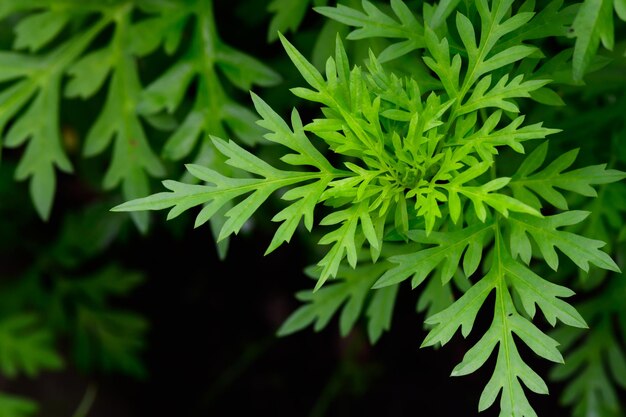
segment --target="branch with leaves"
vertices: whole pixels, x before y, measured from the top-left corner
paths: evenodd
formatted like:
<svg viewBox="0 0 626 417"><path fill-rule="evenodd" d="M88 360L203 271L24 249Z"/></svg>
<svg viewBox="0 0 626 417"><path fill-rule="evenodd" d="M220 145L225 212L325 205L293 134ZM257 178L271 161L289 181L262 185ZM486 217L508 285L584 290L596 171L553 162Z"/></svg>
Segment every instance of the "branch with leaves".
<svg viewBox="0 0 626 417"><path fill-rule="evenodd" d="M573 17L572 8L561 9L557 2L536 14L528 4L514 10L513 1L476 2L470 11L453 13L459 2L442 2L436 7L426 6L423 20L399 0L391 1L394 19L366 0L362 12L343 5L318 8L322 14L357 28L349 37L355 39L378 37L397 39L377 56L371 51L364 67L349 65L346 51L338 37L334 58L327 59L324 76L282 35L283 46L309 87L291 89L297 97L319 104L322 116L304 125L296 110L292 113L291 128L256 95L252 95L268 140L286 147L282 160L289 169L276 168L231 141L213 138L215 146L226 158L226 163L251 175L232 179L201 166L188 165L189 172L208 185L195 185L166 181L167 192L121 204L115 212L171 208L169 219L195 206L203 206L195 221L198 227L228 202L233 201L219 238L236 233L270 195L286 187L282 199L289 205L272 219L281 222L267 253L290 239L301 219L310 231L316 206L325 213L318 226L331 229L318 242L330 248L310 273L318 277L314 290L297 296L306 303L281 328L278 334L288 334L315 322L315 329L321 329L345 302L340 318L341 334L347 333L366 304L370 339L374 342L388 326L398 285L410 277L414 289L432 275L445 287L455 275L473 278L484 258L487 274L461 286L466 291L460 298L443 303L425 321L430 330L422 346L446 344L460 327L466 337L489 294L495 292L493 323L453 372L455 376L466 375L483 366L497 345L498 351L494 373L479 401L479 410L489 408L500 394L501 416L536 416L523 387L544 395L548 392L545 381L522 360L513 333L539 356L554 362L564 361L555 341L533 323L537 305L551 325L560 322L578 328L588 327L579 313L563 299L574 292L533 272L532 258L540 259L556 271L560 265L556 247L585 272L592 265L612 271L620 270L608 254L600 250L604 243L561 229L583 222L589 213L569 210L566 199L559 189L589 197L596 196L592 186L620 181L626 174L599 165L566 171L575 162L576 150L564 154L542 169L548 145L545 141L529 154L512 177L499 176L499 154L506 148L523 155L528 141L541 141L559 130L543 127L542 123L526 124L518 100L525 98L562 104L549 88L550 74L536 65L543 53L528 41L562 35ZM385 69L383 63L417 52L436 79L415 73L397 75ZM335 156L331 164L310 137ZM385 249L404 241L399 254L389 255ZM548 216L540 199L562 212ZM444 32L443 24L452 19L456 32ZM329 278L340 278L339 283L323 286ZM551 18L560 24L546 27Z"/></svg>

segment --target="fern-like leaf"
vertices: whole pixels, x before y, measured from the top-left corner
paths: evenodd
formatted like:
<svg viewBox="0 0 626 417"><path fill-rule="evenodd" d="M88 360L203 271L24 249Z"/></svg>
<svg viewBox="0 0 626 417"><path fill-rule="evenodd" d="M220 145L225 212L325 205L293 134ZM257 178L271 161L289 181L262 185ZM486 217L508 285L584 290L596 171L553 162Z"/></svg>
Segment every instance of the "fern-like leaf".
<svg viewBox="0 0 626 417"><path fill-rule="evenodd" d="M45 370L57 370L63 367L63 361L53 346L53 335L49 329L41 328L38 324L39 320L35 315L26 314L5 318L0 324L0 369L5 376L14 377L21 373L33 377Z"/></svg>
<svg viewBox="0 0 626 417"><path fill-rule="evenodd" d="M339 267L337 275L338 282L326 286L318 291L306 291L298 293L295 297L306 303L292 314L283 324L278 331L279 336L287 335L300 330L314 322L315 331L323 330L337 310L343 306L339 320L340 326L340 331L343 336L347 335L354 326L362 311L366 309L368 320L368 334L371 342L375 343L385 331L389 329L398 286L391 286L373 292L369 291L372 285L389 266L384 262L380 262L376 264L361 266L354 269L346 265ZM313 271L309 271L312 277L317 279L317 274Z"/></svg>
<svg viewBox="0 0 626 417"><path fill-rule="evenodd" d="M488 273L475 284L457 301L445 310L427 319L426 323L434 326L423 342L423 346L430 346L438 343L446 344L460 326L465 337L470 333L476 316L490 293L495 290L494 320L485 334L475 346L466 353L463 360L452 372L453 377L471 373L483 366L497 345L498 351L496 364L493 375L483 391L479 403L479 411L485 410L493 404L501 390L500 408L502 415L536 416L526 397L521 382L535 393L548 394L548 389L544 382L520 357L513 334L520 338L528 347L541 357L556 362L562 362L562 356L556 348L557 343L520 314L513 305L511 288L521 296L527 313L533 318L535 303L553 325L557 318L567 324L578 327L586 327L585 322L572 306L560 299L574 294L569 290L548 282L514 260L510 255L496 225L496 239L491 267Z"/></svg>
<svg viewBox="0 0 626 417"><path fill-rule="evenodd" d="M567 201L561 192L557 191L556 188L574 192L587 197L594 197L598 195L592 185L611 183L626 178L626 174L617 170L607 169L605 164L586 167L565 172L574 162L579 150L573 150L565 153L558 157L542 170L538 170L544 162L548 151L548 146L547 142L537 147L522 163L509 184L516 198L537 209L541 209L542 205L536 194L555 207L564 210L568 208Z"/></svg>

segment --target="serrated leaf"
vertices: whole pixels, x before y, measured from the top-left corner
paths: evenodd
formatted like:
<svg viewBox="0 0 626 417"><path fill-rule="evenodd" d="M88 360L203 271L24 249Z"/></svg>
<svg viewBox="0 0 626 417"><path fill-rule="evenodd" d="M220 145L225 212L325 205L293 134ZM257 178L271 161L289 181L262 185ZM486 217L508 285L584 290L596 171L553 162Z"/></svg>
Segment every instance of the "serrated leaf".
<svg viewBox="0 0 626 417"><path fill-rule="evenodd" d="M512 189L515 197L537 208L541 207L536 199L528 195L527 189L534 192L551 204L563 210L568 208L566 199L556 188L574 192L589 197L596 197L596 192L592 185L611 183L626 178L626 173L611 169L607 170L605 164L586 167L564 172L568 168L574 163L579 150L573 150L562 154L541 171L537 172L546 157L548 145L546 142L533 151L520 166L509 185Z"/></svg>
<svg viewBox="0 0 626 417"><path fill-rule="evenodd" d="M100 311L82 306L78 308L77 325L77 331L74 341L74 355L78 366L86 370L98 368L106 372L113 372L120 371L138 378L146 377L146 370L139 356L145 345L145 334L148 328L148 323L144 318L136 314L114 310L106 311Z"/></svg>
<svg viewBox="0 0 626 417"><path fill-rule="evenodd" d="M368 306L366 313L368 320L368 325L367 330L370 343L375 344L380 338L383 332L390 330L392 315L394 310L395 302L399 287L398 285L395 286L389 286L372 292L371 300Z"/></svg>
<svg viewBox="0 0 626 417"><path fill-rule="evenodd" d="M170 191L127 202L112 209L114 211L158 210L171 207L168 220L195 206L205 205L196 218L195 227L199 226L214 217L223 207L229 207L224 214L225 219L221 225L217 240L221 241L233 233L238 233L245 223L267 198L278 189L299 183L315 180L321 181L323 189L333 177L328 173L312 173L278 170L232 141L227 142L214 137L213 141L214 145L226 159L226 163L237 168L262 177L263 178L229 178L212 169L196 165L188 165L187 169L195 178L213 185L197 185L167 180L163 183ZM291 221L277 231L277 237L273 241L272 246L290 238L301 216L306 216L308 222L313 204L318 204L306 199L298 199L293 209L288 209L280 216ZM233 205L233 199L249 194L245 199Z"/></svg>
<svg viewBox="0 0 626 417"><path fill-rule="evenodd" d="M86 300L93 305L104 306L107 298L111 296L121 296L126 295L144 281L144 277L140 274L127 271L120 268L114 265L111 265L90 276L79 279L66 279L58 281L58 290L61 297L69 296L79 298Z"/></svg>
<svg viewBox="0 0 626 417"><path fill-rule="evenodd" d="M597 50L601 40L604 45L607 49L612 49L613 43L613 31L612 0L585 0L581 6L572 25L576 39L573 58L573 74L575 80L582 80Z"/></svg>
<svg viewBox="0 0 626 417"><path fill-rule="evenodd" d="M217 53L217 65L224 73L234 85L245 91L249 91L253 84L266 87L273 86L281 82L281 78L279 74L256 59L235 49L223 45Z"/></svg>
<svg viewBox="0 0 626 417"><path fill-rule="evenodd" d="M571 295L571 291L545 281L512 259L508 252L500 234L496 230L496 241L490 271L461 297L445 310L427 319L426 324L434 325L421 346L430 346L438 343L446 344L460 326L465 337L470 333L477 314L490 293L495 290L496 295L493 322L485 334L466 354L463 360L453 371L452 376L466 375L482 367L497 345L498 349L496 366L492 377L483 390L479 403L479 411L485 410L493 404L501 390L500 409L504 415L536 416L525 395L521 382L536 393L547 394L547 387L543 381L522 359L517 349L513 332L532 350L540 356L551 361L562 362L562 356L556 348L558 343L542 332L529 321L516 312L508 285L522 294L524 305L530 316L534 316L534 303L536 302L553 325L556 317L570 325L585 327L584 321L573 307L558 298Z"/></svg>
<svg viewBox="0 0 626 417"><path fill-rule="evenodd" d="M539 89L547 84L548 80L534 80L522 81L524 76L518 75L509 82L509 77L506 73L493 87L489 88L491 84L491 75L488 75L480 80L476 85L471 95L463 105L459 109L458 114L461 115L481 109L492 107L515 113L519 113L519 107L510 99L525 97L530 97L531 92Z"/></svg>
<svg viewBox="0 0 626 417"><path fill-rule="evenodd" d="M276 222L282 221L265 253L267 255L273 251L284 242L289 242L301 220L302 219L307 230L311 231L313 224L313 212L315 207L320 200L322 194L332 178L328 177L316 182L295 188L288 191L281 198L287 201L295 201L277 214L271 220Z"/></svg>
<svg viewBox="0 0 626 417"><path fill-rule="evenodd" d="M409 232L409 239L421 243L436 244L437 246L421 250L404 255L397 255L389 258L389 261L397 265L390 269L375 283L374 288L380 288L396 284L412 277L412 284L414 288L421 284L426 278L440 263L445 261L441 278L444 283L448 281L456 271L462 255L468 245L476 241L483 241L492 229L493 225L489 223L477 224L458 231L444 233L434 232L427 236L422 232Z"/></svg>
<svg viewBox="0 0 626 417"><path fill-rule="evenodd" d="M45 89L40 90L29 108L11 128L7 133L5 146L12 147L17 147L28 141L27 149L16 169L15 175L17 180L31 179L30 187L31 197L40 216L45 220L49 218L56 187L55 166L65 172L72 172L72 166L63 149L61 143L58 115L60 79L55 77Z"/></svg>
<svg viewBox="0 0 626 417"><path fill-rule="evenodd" d="M320 288L326 281L330 277L335 277L342 260L346 257L350 266L355 267L357 262L357 253L368 234L366 230L368 223L367 219L371 223L368 199L342 210L333 212L320 221L320 225L332 225L339 224L338 228L326 234L320 239L319 244L324 245L332 245L327 254L318 262L318 266L322 267L319 280L316 285L316 290Z"/></svg>
<svg viewBox="0 0 626 417"><path fill-rule="evenodd" d="M16 37L14 44L14 49L29 49L32 51L37 51L55 38L67 23L70 16L66 11L58 10L49 10L31 15L20 21L15 28Z"/></svg>
<svg viewBox="0 0 626 417"><path fill-rule="evenodd" d="M279 33L279 38L284 48L294 65L308 84L320 92L325 89L325 83L324 79L320 73L297 49L283 36Z"/></svg>
<svg viewBox="0 0 626 417"><path fill-rule="evenodd" d="M294 312L281 326L277 333L280 337L293 333L313 324L316 331L322 330L329 322L335 313L343 306L340 316L340 334L345 337L353 327L367 301L367 315L369 322L368 331L373 342L379 338L383 330L388 329L395 298L395 291L374 292L373 298L369 299L371 285L389 265L383 262L371 265L360 266L355 269L345 265L337 269L337 282L325 286L318 290L311 290L298 293L297 298L307 303ZM375 312L380 313L382 316L371 316Z"/></svg>
<svg viewBox="0 0 626 417"><path fill-rule="evenodd" d="M151 148L140 120L134 109L136 105L141 88L135 63L130 53L123 53L111 58L112 66L112 74L107 97L101 113L87 134L84 152L86 156L94 156L102 152L113 143L113 155L103 182L104 188L110 189L121 185L123 194L126 199L138 198L149 194L148 176L162 176L166 172L160 161ZM148 225L148 218L146 213L135 213L131 215L139 230L146 232ZM119 32L114 36L113 43L124 44L123 30L118 28ZM125 24L120 22L120 28Z"/></svg>
<svg viewBox="0 0 626 417"><path fill-rule="evenodd" d="M391 0L391 8L397 19L391 17L367 0L362 1L363 12L339 3L336 7L315 7L317 12L327 17L349 26L357 27L346 38L355 40L376 37L404 39L398 43L392 44L380 54L379 58L382 63L400 57L425 46L424 37L424 28L406 4L401 0Z"/></svg>
<svg viewBox="0 0 626 417"><path fill-rule="evenodd" d="M572 408L572 416L581 417L588 413L594 413L599 416L615 416L621 408L620 400L626 381L623 375L626 368L626 357L622 349L626 326L613 326L617 322L625 323L626 313L623 301L623 295L626 288L623 280L617 279L611 281L591 298L580 304L580 309L591 324L592 331L581 331L569 328L559 329L552 334L562 345L565 350L565 364L553 368L551 374L552 379L566 383L561 401Z"/></svg>
<svg viewBox="0 0 626 417"><path fill-rule="evenodd" d="M525 151L523 143L529 140L542 139L547 136L558 132L558 130L546 128L540 123L525 126L521 126L524 120L524 116L517 117L504 127L496 129L501 120L502 111L498 110L490 115L489 117L477 131L458 141L463 147L459 152L464 152L475 151L483 161L490 163L494 161L494 156L498 154L498 147L504 146L508 146L517 152L522 153Z"/></svg>
<svg viewBox="0 0 626 417"><path fill-rule="evenodd" d="M268 29L268 41L271 42L275 41L278 37L278 33L284 33L290 30L295 32L300 25L309 7L312 0L293 1L289 0L272 0L267 7L267 10L274 15L273 16Z"/></svg>
<svg viewBox="0 0 626 417"><path fill-rule="evenodd" d="M53 335L50 329L40 327L40 322L37 316L30 314L9 316L0 322L0 369L5 376L12 378L23 373L32 377L46 370L60 370L63 366L63 362L53 345Z"/></svg>
<svg viewBox="0 0 626 417"><path fill-rule="evenodd" d="M511 221L532 236L546 262L552 269L557 270L558 266L558 257L554 249L555 245L580 268L587 272L591 263L603 269L619 272L619 268L607 253L600 250L606 243L591 239L569 232L556 230L557 228L576 224L584 220L590 213L581 211L569 211L561 214L539 218L518 214L511 216Z"/></svg>
<svg viewBox="0 0 626 417"><path fill-rule="evenodd" d="M102 48L86 55L68 68L67 73L71 77L65 88L65 95L68 97L75 97L79 96L83 98L89 98L98 91L104 83L111 70L111 51L107 48Z"/></svg>

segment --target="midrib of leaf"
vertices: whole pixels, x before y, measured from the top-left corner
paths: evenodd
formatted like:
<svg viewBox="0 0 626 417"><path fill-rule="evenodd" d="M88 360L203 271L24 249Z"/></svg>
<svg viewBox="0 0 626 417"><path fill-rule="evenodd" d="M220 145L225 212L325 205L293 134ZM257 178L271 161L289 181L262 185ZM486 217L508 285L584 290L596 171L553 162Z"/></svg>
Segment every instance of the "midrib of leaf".
<svg viewBox="0 0 626 417"><path fill-rule="evenodd" d="M560 178L564 173L559 173L549 176L540 176L540 174L536 176L529 177L522 179L513 179L509 182L509 186L516 185L522 185L532 183L554 182L558 181L565 182L571 182Z"/></svg>
<svg viewBox="0 0 626 417"><path fill-rule="evenodd" d="M468 235L458 240L455 240L453 244L449 245L438 245L440 246L425 249L422 251L431 251L426 259L431 258L441 257L443 252L445 258L445 253L461 247L462 248L466 246L468 242L490 229L494 228L495 224L492 222L484 222L470 227L477 228ZM394 281L388 282L379 280L374 286L373 288L382 288L392 284L396 284L400 281ZM399 255L390 259L393 263L393 258L399 259L400 258L409 256L411 255ZM388 272L393 270L396 268L389 268ZM413 286L415 289L421 282ZM383 276L388 274L386 272Z"/></svg>
<svg viewBox="0 0 626 417"><path fill-rule="evenodd" d="M6 117L4 113L9 111L15 108L15 105L26 100L35 93L37 87L36 83L32 82L29 78L28 80L24 80L15 85L18 86L24 83L24 88L19 88L19 94L11 94L9 100L5 101L8 105L0 107L0 120ZM6 120L3 120L3 123L6 123ZM13 88L16 86L11 87Z"/></svg>
<svg viewBox="0 0 626 417"><path fill-rule="evenodd" d="M268 179L257 179L260 181L254 183L235 187L231 187L227 189L211 191L200 194L196 194L197 196L202 195L207 195L205 196L214 195L219 196L233 192L237 192L237 194L244 194L251 191L256 190L261 186L271 188L279 188L293 184L306 181L313 179L320 179L339 176L337 174L323 173L322 175L316 174L294 175L290 175L286 178ZM293 173L284 173L288 175Z"/></svg>
<svg viewBox="0 0 626 417"><path fill-rule="evenodd" d="M476 70L484 61L484 56L487 52L486 47L490 42L491 38L493 35L493 27L494 23L493 19L490 23L487 36L484 42L482 42L482 32L480 43L478 46L478 52L476 60L467 71L461 88L458 94L455 98L456 100L450 118L450 123L456 119L458 111L462 105L462 102L472 85L474 85L474 74Z"/></svg>
<svg viewBox="0 0 626 417"><path fill-rule="evenodd" d="M490 193L483 192L473 191L467 187L463 186L459 187L453 184L434 184L437 186L446 190L452 190L457 193L463 194L467 196L472 196L479 199L481 201L486 203L483 197ZM472 188L475 189L480 190L480 188L474 187Z"/></svg>
<svg viewBox="0 0 626 417"><path fill-rule="evenodd" d="M519 220L514 217L510 217L509 220L516 223L522 225L523 229L529 230L533 230L537 234L545 234L553 236L553 240L558 241L565 241L558 235L559 231L555 228L556 229L548 229L536 227L529 223L524 222ZM577 245L571 240L567 240L566 239L567 243L584 252L587 250L584 246Z"/></svg>
<svg viewBox="0 0 626 417"><path fill-rule="evenodd" d="M331 173L316 173L300 175L293 173L285 172L289 176L285 178L269 179L247 179L254 182L243 185L221 189L215 186L206 186L206 188L215 188L208 191L180 197L174 192L164 192L160 194L173 194L167 199L175 202L166 207L179 204L179 202L187 202L192 201L197 205L212 199L216 199L220 197L232 195L237 196L256 190L261 186L270 186L276 189L297 183L315 179L323 179L341 176L341 174ZM146 198L127 202L111 209L113 211L124 211L129 209L127 207L142 206L136 203L145 201ZM139 210L137 207L132 210ZM127 204L135 202L134 204Z"/></svg>
<svg viewBox="0 0 626 417"><path fill-rule="evenodd" d="M212 135L223 137L227 136L220 119L221 112L219 107L219 103L223 103L225 95L220 82L217 78L215 71L216 55L216 45L218 41L218 36L213 11L213 0L199 0L195 14L198 20L197 24L198 38L197 52L196 52L201 70L201 77L206 83L206 90L201 88L200 91L205 91L203 103L205 119L205 126L216 130L211 132Z"/></svg>
<svg viewBox="0 0 626 417"><path fill-rule="evenodd" d="M319 279L316 284L314 291L316 291L321 288L328 278L336 272L330 269L336 269L333 265L336 261L337 258L342 259L347 249L353 242L352 238L356 232L358 226L359 216L359 210L357 205L356 208L350 217L343 222L339 229L342 232L340 236L333 245L328 254L332 255L325 264ZM327 258L325 256L320 263L320 264Z"/></svg>
<svg viewBox="0 0 626 417"><path fill-rule="evenodd" d="M122 101L123 105L119 110L122 116L122 128L124 132L122 136L132 140L132 134L131 119L136 116L136 97L133 97L134 88L132 80L128 79L133 75L128 72L128 66L134 67L134 60L125 51L128 39L128 32L130 15L132 12L132 7L128 6L119 10L115 15L116 27L113 39L113 53L114 71L119 77L119 82L121 86L119 93L124 95ZM140 162L138 156L138 147L129 142L125 148L127 152L131 154L133 162ZM131 165L126 167L127 175L136 167ZM121 140L119 136L117 140Z"/></svg>
<svg viewBox="0 0 626 417"><path fill-rule="evenodd" d="M505 266L504 269L507 274L511 277L516 277L516 285L522 285L532 292L536 294L538 299L541 299L549 304L554 307L555 310L560 311L563 315L563 309L559 307L555 301L559 301L559 298L553 297L546 297L534 287L528 283L526 279L519 275L511 269ZM579 321L578 317L573 316L569 315L571 321Z"/></svg>
<svg viewBox="0 0 626 417"><path fill-rule="evenodd" d="M505 303L505 294L509 295L505 277L502 250L502 238L499 223L495 223L495 262L497 262L497 280L496 284L497 298L502 324L501 348L504 350L507 369L506 368L507 385L506 389L509 391L510 409L514 410L513 380L517 377L511 372L512 366L511 367L509 340L510 331L508 325L508 318Z"/></svg>
<svg viewBox="0 0 626 417"><path fill-rule="evenodd" d="M31 76L23 82L30 84L27 95L32 95L34 88L45 88L52 78L57 77L65 71L68 65L77 59L84 51L91 42L111 21L111 17L107 14L85 32L84 36L79 36L72 39L51 52L44 58L45 64L40 65L37 71L33 71ZM14 103L19 101L24 96L16 95L12 95L10 102Z"/></svg>
<svg viewBox="0 0 626 417"><path fill-rule="evenodd" d="M383 29L388 33L394 33L395 36L389 36L396 38L404 38L415 41L415 32L406 27L400 22L393 22L396 24L386 24L369 18L371 17L364 12L360 15L365 15L365 18L350 16L351 21L358 22L361 28L372 27ZM326 14L322 12L326 7L313 8L325 16Z"/></svg>

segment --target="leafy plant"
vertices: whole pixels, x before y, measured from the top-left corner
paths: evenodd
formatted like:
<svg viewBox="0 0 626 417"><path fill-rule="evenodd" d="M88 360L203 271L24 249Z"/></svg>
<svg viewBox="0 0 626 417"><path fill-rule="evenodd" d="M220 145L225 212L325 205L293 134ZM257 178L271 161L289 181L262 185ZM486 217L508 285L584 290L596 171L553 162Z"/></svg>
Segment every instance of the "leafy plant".
<svg viewBox="0 0 626 417"><path fill-rule="evenodd" d="M226 45L219 39L212 13L212 0L177 1L77 1L61 2L50 10L47 2L35 0L24 2L7 2L0 9L0 18L16 12L30 12L15 28L14 49L27 52L2 52L0 81L6 82L1 93L0 127L10 126L5 135L4 146L12 148L27 145L15 174L18 180L30 179L30 193L39 214L44 220L49 217L56 186L55 168L69 173L73 168L62 145L59 102L61 97L88 99L107 85L106 99L86 136L83 153L86 158L99 155L112 145L113 153L102 184L106 190L121 186L125 198L141 197L149 193L148 176L162 177L166 170L147 139L141 118L158 128L175 129L163 150L165 158L176 160L187 156L192 152L201 133L207 131L223 134L225 127L250 143L257 137L252 113L228 97L218 77L219 70L237 87L246 90L253 85L272 85L280 80L278 75L255 59ZM142 87L136 61L162 46L168 55L174 55L181 46L181 41L188 21L193 21L192 40L168 70L146 87ZM195 78L199 78L195 104L187 113L180 125L164 116L177 110L189 84ZM210 143L206 141L199 152L198 160L208 164L211 157ZM133 218L140 230L147 231L148 219L144 213L134 213ZM111 34L107 43L96 44L96 38L107 32ZM66 39L58 37L73 22L72 35ZM142 19L134 19L138 12L143 12ZM220 160L213 160L213 166L220 167ZM208 105L214 111L203 111Z"/></svg>
<svg viewBox="0 0 626 417"><path fill-rule="evenodd" d="M447 345L460 328L463 337L476 336L451 376L463 376L482 369L493 355L494 368L477 403L481 412L499 400L500 416L537 416L526 391L547 395L548 387L537 371L534 355L557 364L550 376L567 382L562 401L578 416L616 416L623 412L618 390L626 388L621 271L626 223L623 178L626 96L622 35L626 6L622 0L586 0L581 3L498 0L421 2L397 0L387 2L269 1L263 6L271 15L267 40L278 40L307 86L290 90L303 103L285 119L261 92L250 93L257 117L236 92L277 85L282 79L268 64L229 45L218 34L220 19L212 0L88 0L13 0L0 3L0 18L11 16L15 24L12 49L0 52L0 131L18 180L30 180L30 196L41 219L49 219L57 186L57 170L102 182L103 190L120 189L125 202L112 209L129 213L140 232L148 231L148 210L169 209L168 220L195 209L195 228L210 222L220 256L225 257L229 237L242 231L268 199L280 207L270 220L278 224L265 253L270 254L299 233L318 244L318 262L305 270L316 285L295 295L303 303L277 330L282 337L312 325L319 332L337 315L341 336L348 335L364 315L369 341L375 344L390 327L400 288L406 280L420 292L417 303L427 333L421 347ZM137 313L112 307L110 298L128 295L144 278L113 261L91 263L110 247L123 228L122 219L101 209L115 204L98 189L99 205L67 220L57 242L38 248L48 254L31 266L0 295L0 370L5 376L59 369L63 363L53 339L66 338L75 363L85 372L116 371L142 378L148 374L138 356L145 347L146 319ZM302 24L310 7L327 19L314 41L311 60L297 47ZM1 394L0 415L31 416L38 407L28 399ZM150 195L151 179L167 176L165 191ZM71 116L75 104L96 109L87 117ZM75 144L74 128L84 131L84 143ZM490 319L484 326L474 326L480 312ZM188 161L182 178L176 165ZM293 31L292 42L282 35Z"/></svg>
<svg viewBox="0 0 626 417"><path fill-rule="evenodd" d="M301 220L310 232L316 205L323 205L327 213L318 224L332 228L318 242L330 248L314 270L318 278L314 292L298 296L307 303L286 322L278 334L289 334L315 321L319 330L346 299L340 322L342 334L348 333L363 305L370 287L374 289L367 317L385 317L380 324L369 325L372 342L388 324L397 285L410 277L414 289L434 271L445 287L461 264L464 277L473 277L473 284L461 297L425 319L431 329L422 346L446 344L459 327L466 338L490 293L495 292L492 325L451 374L457 376L469 374L483 366L497 345L496 367L479 400L479 411L491 407L500 393L500 416L536 416L522 387L547 395L547 384L523 360L517 347L519 339L539 356L554 362L564 362L556 341L534 325L537 306L553 327L558 320L572 327L587 328L584 318L564 299L574 292L533 272L532 258L540 259L556 272L560 263L555 247L586 272L590 265L618 272L620 267L600 248L605 244L560 228L580 224L589 213L568 209L566 197L554 187L589 197L596 196L592 185L616 182L626 175L601 165L566 171L575 160L576 151L565 153L538 172L546 157L547 142L537 147L510 178L501 174L498 163L505 148L524 154L526 141L540 141L557 132L538 123L526 125L517 100L527 98L561 104L549 87L550 72L535 69L543 51L527 41L565 34L563 25L545 25L550 16L566 23L573 13L555 3L537 14L529 2L515 9L512 1L479 1L454 14L453 29L439 36L459 2L441 2L437 7L425 6L423 22L400 0L390 2L397 21L367 1L363 2L364 13L345 6L319 8L320 13L359 28L349 35L354 39L375 37L400 38L377 55L371 52L365 68L349 66L345 49L338 38L335 57L327 59L325 77L282 36L285 51L310 87L292 89L296 96L320 104L323 117L304 124L295 109L289 126L256 95L252 95L266 139L286 147L282 160L286 169L271 165L235 143L214 136L212 140L229 165L250 173L253 177L227 177L200 165L187 165L188 172L208 185L191 185L174 181L163 182L170 191L125 203L114 208L116 212L172 208L167 218L172 218L193 207L203 205L194 225L203 224L228 202L239 199L227 213L218 240L237 232L271 194L286 186L290 189L280 197L289 204L271 220L281 223L266 253L289 241ZM396 59L417 50L433 77L416 71L399 76L386 70L380 62ZM341 162L332 163L314 145L309 135L316 136ZM400 254L385 256L384 248L391 242L405 241ZM582 69L576 48L573 56L575 79L581 79ZM339 275L344 281L322 288L324 282ZM371 266L361 267L364 250L369 251ZM560 212L551 215L538 197ZM483 257L486 274L475 275Z"/></svg>
<svg viewBox="0 0 626 417"><path fill-rule="evenodd" d="M120 188L125 199L149 195L150 178L166 175L166 161L194 155L199 162L230 172L213 150L210 141L198 140L204 132L234 133L250 145L261 135L251 112L236 101L232 87L248 90L252 85L272 85L280 81L279 75L256 59L227 45L218 37L212 0L168 1L134 1L31 0L1 2L0 18L13 28L12 46L0 52L0 145L12 150L4 167L14 168L16 180L29 180L31 199L40 218L49 220L57 188L57 170L76 173L86 184L101 181L105 190ZM44 245L38 249L52 252L51 258L33 260L33 266L21 272L21 281L7 283L4 290L9 296L1 313L8 330L1 348L5 349L3 374L10 377L24 370L32 377L40 369L59 369L61 364L54 338L69 338L76 364L85 372L121 372L142 378L147 374L138 354L143 350L147 321L138 314L111 308L109 295L126 295L141 281L114 263L95 272L84 265L112 245L121 228L120 220L102 217L101 204L88 206L85 217L70 215L57 243ZM5 394L0 402L0 415L32 415L37 408L31 403ZM142 233L148 230L148 216L144 213L133 213L132 218ZM163 74L148 73L145 62L156 57ZM153 137L168 135L161 155L155 150L163 144ZM20 334L21 344L14 344L14 330ZM53 292L44 288L48 279L53 281ZM44 321L31 311L49 314ZM26 256L36 259L30 247ZM8 191L3 202L12 200ZM77 157L80 150L87 163ZM4 237L16 239L9 231Z"/></svg>

